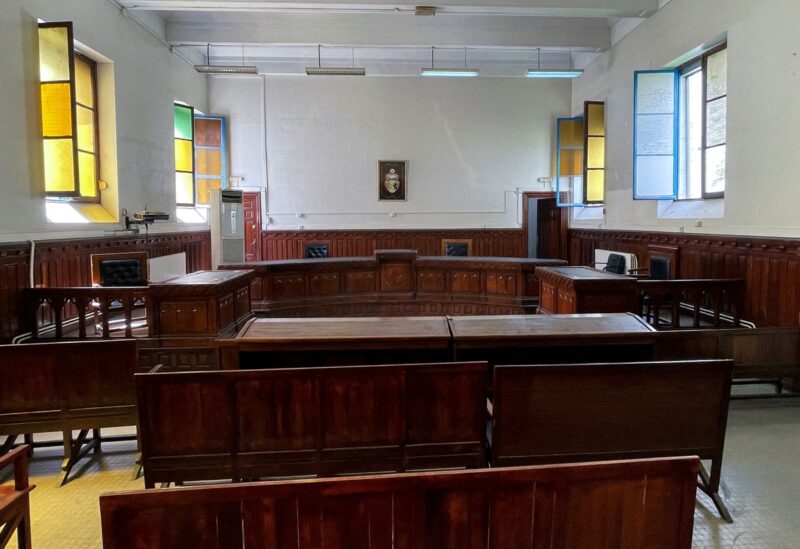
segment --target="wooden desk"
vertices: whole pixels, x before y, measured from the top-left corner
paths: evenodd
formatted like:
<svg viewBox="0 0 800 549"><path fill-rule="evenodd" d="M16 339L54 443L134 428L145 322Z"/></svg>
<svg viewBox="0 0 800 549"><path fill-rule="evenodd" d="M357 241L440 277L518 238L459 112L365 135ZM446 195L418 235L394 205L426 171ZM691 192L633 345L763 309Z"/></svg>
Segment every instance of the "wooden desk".
<svg viewBox="0 0 800 549"><path fill-rule="evenodd" d="M450 317L449 323L453 338L454 360L485 360L492 364L520 364L568 362L615 362L653 359L656 331L639 317L630 313L611 313L607 314L489 316L479 317Z"/></svg>
<svg viewBox="0 0 800 549"><path fill-rule="evenodd" d="M225 369L306 366L377 364L446 361L450 359L450 335L446 317L379 317L363 318L251 319L233 340L219 340L221 365Z"/></svg>
<svg viewBox="0 0 800 549"><path fill-rule="evenodd" d="M540 299L539 312L555 314L627 312L637 312L636 279L583 266L571 267L543 267L536 270L540 281Z"/></svg>
<svg viewBox="0 0 800 549"><path fill-rule="evenodd" d="M227 270L225 271L199 271L160 283L150 285L150 300L151 312L150 335L154 337L173 336L218 336L231 329L250 315L250 284L254 274L248 270Z"/></svg>

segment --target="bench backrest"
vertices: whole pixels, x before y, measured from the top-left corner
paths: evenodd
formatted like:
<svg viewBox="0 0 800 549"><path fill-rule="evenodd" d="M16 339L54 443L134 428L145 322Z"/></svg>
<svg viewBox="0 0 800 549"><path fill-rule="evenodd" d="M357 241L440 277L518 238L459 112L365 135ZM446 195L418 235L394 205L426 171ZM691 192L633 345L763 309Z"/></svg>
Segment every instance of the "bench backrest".
<svg viewBox="0 0 800 549"><path fill-rule="evenodd" d="M619 457L653 457L669 455L698 455L702 458L722 458L730 392L732 360L703 360L698 361L644 362L640 363L496 366L494 370L491 460L494 466L604 459Z"/></svg>
<svg viewBox="0 0 800 549"><path fill-rule="evenodd" d="M0 346L0 434L13 434L119 426L136 424L136 414L133 376L137 365L136 343L132 340L70 342Z"/></svg>
<svg viewBox="0 0 800 549"><path fill-rule="evenodd" d="M487 363L444 363L382 366L362 366L135 375L140 422L140 439L146 484L180 480L241 479L297 475L323 475L449 467L476 467L484 464Z"/></svg>
<svg viewBox="0 0 800 549"><path fill-rule="evenodd" d="M616 547L646 547L650 549L688 549L691 545L698 459L686 457L669 459L370 476L341 479L322 479L137 491L100 496L104 549L204 547L218 548L267 547L277 549L320 548L332 549L357 548L435 549L478 548L507 549L555 547L581 548Z"/></svg>

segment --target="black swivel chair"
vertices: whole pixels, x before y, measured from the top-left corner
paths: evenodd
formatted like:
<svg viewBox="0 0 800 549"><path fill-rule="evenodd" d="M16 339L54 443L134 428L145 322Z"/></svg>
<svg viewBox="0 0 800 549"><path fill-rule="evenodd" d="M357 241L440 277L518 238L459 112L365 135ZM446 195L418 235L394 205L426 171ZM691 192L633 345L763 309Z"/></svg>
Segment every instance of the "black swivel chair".
<svg viewBox="0 0 800 549"><path fill-rule="evenodd" d="M609 254L607 263L596 263L593 265L596 269L600 265L605 265L601 270L608 272L622 275L626 274L626 260L624 256L616 253Z"/></svg>

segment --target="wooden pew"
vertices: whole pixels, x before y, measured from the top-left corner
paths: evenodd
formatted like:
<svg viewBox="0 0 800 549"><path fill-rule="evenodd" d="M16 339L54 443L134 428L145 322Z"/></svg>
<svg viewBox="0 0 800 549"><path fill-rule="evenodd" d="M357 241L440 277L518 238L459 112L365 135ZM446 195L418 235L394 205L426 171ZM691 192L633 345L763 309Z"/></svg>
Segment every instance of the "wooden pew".
<svg viewBox="0 0 800 549"><path fill-rule="evenodd" d="M100 437L100 428L137 425L133 376L137 364L136 345L133 340L70 342L0 346L0 435L6 435L6 440L0 448L0 452L9 451L20 434L62 431L65 454L62 484L66 482L73 466L93 449L96 454L100 451L102 440L113 441L134 438L130 437ZM73 439L72 430L80 431L79 437Z"/></svg>
<svg viewBox="0 0 800 549"><path fill-rule="evenodd" d="M19 549L31 549L31 529L29 495L34 486L29 486L28 475L28 446L23 445L10 452L0 456L0 478L4 475L6 467L13 466L14 485L6 486L0 486L0 548L5 548L16 530Z"/></svg>
<svg viewBox="0 0 800 549"><path fill-rule="evenodd" d="M494 367L490 461L493 467L610 459L694 455L711 460L710 476L701 466L702 488L711 496L721 515L730 523L731 519L718 493L730 394L732 360L705 360L697 361L509 366Z"/></svg>
<svg viewBox="0 0 800 549"><path fill-rule="evenodd" d="M454 363L149 374L135 375L140 424L139 431L146 487L152 487L159 482L321 475L485 466L485 446L487 363Z"/></svg>
<svg viewBox="0 0 800 549"><path fill-rule="evenodd" d="M689 549L691 544L698 464L697 457L667 459L372 476L343 479L321 479L127 492L100 496L100 504L104 549L211 547L225 548L266 547L278 549L317 548L478 549L560 548L591 549L602 547L665 549Z"/></svg>

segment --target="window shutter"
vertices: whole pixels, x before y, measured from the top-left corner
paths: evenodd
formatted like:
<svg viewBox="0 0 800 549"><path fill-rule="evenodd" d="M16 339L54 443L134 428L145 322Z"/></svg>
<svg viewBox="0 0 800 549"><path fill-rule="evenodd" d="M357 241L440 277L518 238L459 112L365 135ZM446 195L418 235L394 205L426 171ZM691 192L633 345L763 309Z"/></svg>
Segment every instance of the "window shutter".
<svg viewBox="0 0 800 549"><path fill-rule="evenodd" d="M670 69L635 71L634 76L634 90L633 199L638 200L667 200L676 199L678 190L679 86L679 75L677 70Z"/></svg>
<svg viewBox="0 0 800 549"><path fill-rule="evenodd" d="M584 202L588 205L598 205L604 203L605 169L605 102L587 101L584 104L584 146L585 154L584 177Z"/></svg>
<svg viewBox="0 0 800 549"><path fill-rule="evenodd" d="M195 176L197 189L196 194L196 205L210 205L210 199L212 191L228 188L226 129L226 118L219 116L194 115L194 141L196 164Z"/></svg>

